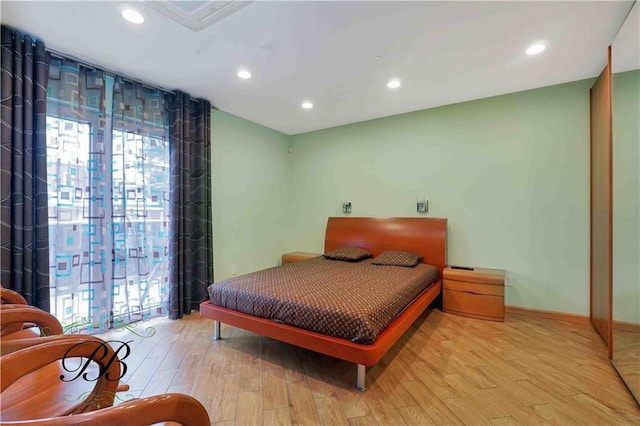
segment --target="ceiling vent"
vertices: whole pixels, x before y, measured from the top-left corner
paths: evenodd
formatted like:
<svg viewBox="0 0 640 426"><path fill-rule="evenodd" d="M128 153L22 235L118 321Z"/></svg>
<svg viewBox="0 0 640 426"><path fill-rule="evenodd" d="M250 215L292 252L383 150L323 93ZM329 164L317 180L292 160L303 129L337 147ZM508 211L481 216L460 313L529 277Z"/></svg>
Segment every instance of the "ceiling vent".
<svg viewBox="0 0 640 426"><path fill-rule="evenodd" d="M140 0L141 2L190 29L197 32L230 15L251 3L253 1L224 0L202 1L178 0Z"/></svg>

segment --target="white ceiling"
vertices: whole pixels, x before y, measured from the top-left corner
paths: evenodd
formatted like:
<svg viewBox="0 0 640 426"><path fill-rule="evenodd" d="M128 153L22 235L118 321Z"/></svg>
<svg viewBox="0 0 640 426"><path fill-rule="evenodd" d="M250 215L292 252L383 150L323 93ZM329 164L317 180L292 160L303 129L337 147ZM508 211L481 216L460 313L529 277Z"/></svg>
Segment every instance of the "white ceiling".
<svg viewBox="0 0 640 426"><path fill-rule="evenodd" d="M612 71L616 73L640 69L640 4L636 3L633 7L616 36L612 45Z"/></svg>
<svg viewBox="0 0 640 426"><path fill-rule="evenodd" d="M370 1L366 2L256 1L196 33L143 3L135 1L1 1L1 21L42 39L50 48L140 80L169 89L179 89L210 100L217 108L288 134L294 134L411 111L597 76L606 62L606 47L611 44L633 2L625 1L582 2L521 1L515 2L428 2ZM146 18L145 24L136 26L124 21L119 14L124 6L135 6ZM536 41L545 41L549 47L541 55L529 57L523 51ZM244 66L254 74L251 80L239 80L235 72ZM403 86L392 91L385 86L390 77L400 78ZM302 100L311 100L315 106L311 111L301 109Z"/></svg>

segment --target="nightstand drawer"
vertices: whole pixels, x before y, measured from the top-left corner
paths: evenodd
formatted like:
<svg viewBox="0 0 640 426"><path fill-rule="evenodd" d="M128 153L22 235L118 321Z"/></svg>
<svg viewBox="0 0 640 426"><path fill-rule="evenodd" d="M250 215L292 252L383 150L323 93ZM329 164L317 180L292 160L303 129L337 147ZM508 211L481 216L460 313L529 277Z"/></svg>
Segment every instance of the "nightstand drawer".
<svg viewBox="0 0 640 426"><path fill-rule="evenodd" d="M476 294L468 292L445 289L443 291L443 301L444 311L474 317L499 321L503 321L504 317L504 298L500 296L480 294Z"/></svg>
<svg viewBox="0 0 640 426"><path fill-rule="evenodd" d="M467 292L486 295L500 296L504 296L504 286L500 285L487 284L468 282L453 280L449 279L445 279L443 285L445 290L446 289Z"/></svg>
<svg viewBox="0 0 640 426"><path fill-rule="evenodd" d="M474 268L470 270L461 269L457 269L450 267L445 267L445 278L458 281L479 283L499 285L504 285L504 270L499 269L479 268Z"/></svg>

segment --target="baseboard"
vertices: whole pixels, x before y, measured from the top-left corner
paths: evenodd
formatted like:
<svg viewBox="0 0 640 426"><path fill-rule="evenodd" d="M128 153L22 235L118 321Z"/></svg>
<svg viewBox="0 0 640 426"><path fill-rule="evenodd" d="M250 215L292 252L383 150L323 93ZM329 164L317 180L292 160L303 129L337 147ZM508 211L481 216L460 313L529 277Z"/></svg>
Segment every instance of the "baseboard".
<svg viewBox="0 0 640 426"><path fill-rule="evenodd" d="M515 306L505 306L505 314L514 314L538 317L577 323L589 324L590 320L589 316L551 311L542 310ZM613 327L614 329L640 333L640 323L635 323L620 321L613 321Z"/></svg>
<svg viewBox="0 0 640 426"><path fill-rule="evenodd" d="M570 322L575 324L579 324L583 326L592 326L590 317L586 315L573 314L553 311L549 311L536 309L513 306L505 306L505 321L508 321L508 315L514 314L548 319L558 321ZM609 352L609 359L611 356L611 352Z"/></svg>
<svg viewBox="0 0 640 426"><path fill-rule="evenodd" d="M570 322L586 324L590 323L590 316L574 314L528 308L513 306L505 306L505 313L531 316Z"/></svg>
<svg viewBox="0 0 640 426"><path fill-rule="evenodd" d="M613 329L616 330L620 330L624 331L640 333L640 323L635 323L620 321L613 321Z"/></svg>

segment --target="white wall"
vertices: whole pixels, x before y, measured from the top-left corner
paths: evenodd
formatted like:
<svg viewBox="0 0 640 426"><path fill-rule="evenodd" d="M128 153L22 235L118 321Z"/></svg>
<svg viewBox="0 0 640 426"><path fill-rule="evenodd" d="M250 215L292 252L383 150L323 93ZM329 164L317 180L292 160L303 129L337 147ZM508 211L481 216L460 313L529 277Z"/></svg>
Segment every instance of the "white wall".
<svg viewBox="0 0 640 426"><path fill-rule="evenodd" d="M418 196L425 193L430 203L429 216L449 219L448 263L507 269L512 274L513 287L506 290L506 304L585 315L589 314L589 91L592 81L588 80L406 114L293 136L291 188L292 208L286 246L290 249L321 252L327 216L341 215L341 201L348 198L353 204L352 216L416 216L415 203Z"/></svg>
<svg viewBox="0 0 640 426"><path fill-rule="evenodd" d="M224 112L213 110L212 115L212 186L214 249L214 276L216 281L232 276L234 264L239 274L277 265L285 248L287 217L291 200L289 196L290 156L288 151L289 137L283 134Z"/></svg>

